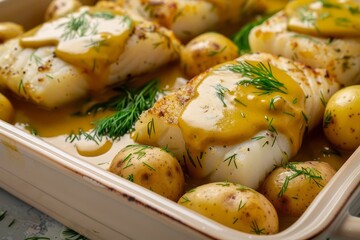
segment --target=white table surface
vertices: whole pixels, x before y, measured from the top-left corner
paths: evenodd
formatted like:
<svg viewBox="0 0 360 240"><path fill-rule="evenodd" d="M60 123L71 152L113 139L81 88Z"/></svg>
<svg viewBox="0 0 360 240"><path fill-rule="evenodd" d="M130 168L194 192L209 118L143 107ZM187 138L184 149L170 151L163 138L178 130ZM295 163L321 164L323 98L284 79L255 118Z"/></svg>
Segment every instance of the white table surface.
<svg viewBox="0 0 360 240"><path fill-rule="evenodd" d="M0 240L24 240L27 238L35 237L31 240L36 240L35 236L39 240L43 240L47 239L54 240L58 240L73 239L84 240L87 238L82 237L55 220L10 194L1 188L0 189ZM70 232L74 234L65 234ZM5 215L2 214L6 211Z"/></svg>

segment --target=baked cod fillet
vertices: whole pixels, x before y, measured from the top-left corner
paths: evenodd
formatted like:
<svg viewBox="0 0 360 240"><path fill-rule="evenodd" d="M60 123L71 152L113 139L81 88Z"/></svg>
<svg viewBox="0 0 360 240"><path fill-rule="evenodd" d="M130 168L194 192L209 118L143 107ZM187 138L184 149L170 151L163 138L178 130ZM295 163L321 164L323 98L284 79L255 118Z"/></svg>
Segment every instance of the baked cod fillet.
<svg viewBox="0 0 360 240"><path fill-rule="evenodd" d="M255 8L256 1L252 0L235 0L231 1L227 0L160 0L117 0L118 4L150 20L155 21L165 27L172 30L180 40L187 41L200 34L209 31L217 30L221 26L231 24L238 24L248 16Z"/></svg>
<svg viewBox="0 0 360 240"><path fill-rule="evenodd" d="M6 42L0 46L0 87L8 89L17 95L40 106L47 108L55 108L88 96L92 92L100 92L106 87L116 84L120 84L131 77L151 71L165 64L178 58L180 44L172 32L155 23L150 22L134 15L130 15L117 7L109 8L110 4L97 7L82 7L78 11L46 23L20 37Z"/></svg>
<svg viewBox="0 0 360 240"><path fill-rule="evenodd" d="M360 37L349 36L345 37L322 37L295 31L289 29L288 25L289 19L285 11L280 11L262 24L252 29L249 35L249 41L250 47L253 52L265 52L286 57L303 63L314 68L324 68L341 84L346 86L360 83ZM356 18L359 18L358 13Z"/></svg>
<svg viewBox="0 0 360 240"><path fill-rule="evenodd" d="M303 135L307 128L311 129L318 124L322 117L324 109L324 103L339 87L333 78L329 78L325 70L308 68L304 65L282 57L277 57L264 53L244 55L236 60L215 66L202 74L194 78L181 89L158 100L152 108L142 114L135 126L135 130L132 135L133 139L139 143L163 147L173 152L178 159L193 178L204 179L211 181L228 181L240 183L253 188L257 188L266 175L273 169L274 165L285 163L296 154L301 145Z"/></svg>

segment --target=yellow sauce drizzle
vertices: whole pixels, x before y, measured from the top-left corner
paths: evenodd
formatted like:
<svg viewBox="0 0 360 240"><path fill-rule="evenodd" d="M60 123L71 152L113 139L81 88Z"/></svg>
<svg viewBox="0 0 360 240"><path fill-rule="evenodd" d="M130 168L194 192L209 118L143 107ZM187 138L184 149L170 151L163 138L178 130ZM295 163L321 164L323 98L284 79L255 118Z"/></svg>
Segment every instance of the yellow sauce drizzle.
<svg viewBox="0 0 360 240"><path fill-rule="evenodd" d="M195 94L184 109L179 118L179 125L182 131L186 143L192 153L195 152L200 153L208 147L216 145L234 145L253 138L262 136L256 136L260 131L267 130L275 136L281 133L288 137L292 145L293 154L300 148L304 129L305 131L306 120L303 115L304 111L305 95L299 85L284 71L272 65L269 65L274 77L284 84L287 93L275 92L265 94L261 94L255 86L238 84L239 79L245 80L237 73L222 69L239 65L238 61L224 64L217 66L210 75L205 75L195 89ZM247 62L254 66L259 63L258 62Z"/></svg>
<svg viewBox="0 0 360 240"><path fill-rule="evenodd" d="M124 49L125 44L133 29L134 25L131 19L119 11L96 7L83 7L80 10L65 17L48 22L26 33L20 40L21 46L27 48L36 48L46 46L56 46L55 52L56 56L67 62L80 68L91 76L91 81L89 85L92 90L98 90L103 88L108 77L110 65L116 61Z"/></svg>
<svg viewBox="0 0 360 240"><path fill-rule="evenodd" d="M285 11L289 18L288 23L288 29L295 32L323 37L360 37L360 3L355 1L347 0L296 0L291 2L286 6Z"/></svg>

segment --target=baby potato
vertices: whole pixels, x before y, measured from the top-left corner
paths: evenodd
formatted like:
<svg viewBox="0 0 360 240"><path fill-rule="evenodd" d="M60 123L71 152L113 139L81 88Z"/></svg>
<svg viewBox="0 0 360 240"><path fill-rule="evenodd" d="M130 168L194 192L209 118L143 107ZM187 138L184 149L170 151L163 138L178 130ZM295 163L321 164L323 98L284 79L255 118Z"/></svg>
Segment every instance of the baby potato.
<svg viewBox="0 0 360 240"><path fill-rule="evenodd" d="M232 60L238 57L238 49L236 45L229 39L223 35L218 33L212 32L208 32L198 36L192 40L182 49L181 54L181 67L186 75L189 77L193 77L203 72L207 69L218 64L222 63L226 61Z"/></svg>
<svg viewBox="0 0 360 240"><path fill-rule="evenodd" d="M323 121L323 128L325 135L329 141L337 147L344 150L354 151L360 144L360 85L352 85L344 88L335 93L329 100L326 106Z"/></svg>
<svg viewBox="0 0 360 240"><path fill-rule="evenodd" d="M177 201L182 194L183 194L185 181L181 167L176 158L164 149L143 145L129 145L124 148L115 156L110 165L109 171L155 192L173 201Z"/></svg>
<svg viewBox="0 0 360 240"><path fill-rule="evenodd" d="M244 232L254 234L273 234L278 232L279 228L279 224L277 212L273 206L263 195L256 191L243 185L226 182L215 182L202 185L191 190L184 194L178 201L179 204L197 212L207 217L231 228Z"/></svg>
<svg viewBox="0 0 360 240"><path fill-rule="evenodd" d="M0 119L7 122L11 122L13 120L14 114L14 109L10 101L4 95L0 93Z"/></svg>
<svg viewBox="0 0 360 240"><path fill-rule="evenodd" d="M298 217L305 211L318 194L334 175L336 172L328 163L317 161L309 161L305 162L290 162L282 167L278 167L267 176L261 188L260 192L264 194L274 206L278 213L289 216Z"/></svg>

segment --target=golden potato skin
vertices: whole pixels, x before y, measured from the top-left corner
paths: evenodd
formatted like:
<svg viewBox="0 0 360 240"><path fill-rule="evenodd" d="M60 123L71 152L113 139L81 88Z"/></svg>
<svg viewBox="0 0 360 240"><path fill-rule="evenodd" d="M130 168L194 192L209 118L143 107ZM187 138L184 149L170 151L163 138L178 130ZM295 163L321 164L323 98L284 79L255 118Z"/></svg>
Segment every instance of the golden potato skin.
<svg viewBox="0 0 360 240"><path fill-rule="evenodd" d="M177 201L184 191L184 184L185 182L183 173L180 165L175 157L174 157L164 149L143 145L129 145L124 148L115 156L110 165L109 171L140 185L157 193L173 201Z"/></svg>
<svg viewBox="0 0 360 240"><path fill-rule="evenodd" d="M0 93L0 119L7 122L12 122L12 121L14 117L14 113L15 115L14 109L10 101L4 95Z"/></svg>
<svg viewBox="0 0 360 240"><path fill-rule="evenodd" d="M296 217L300 217L322 189L326 185L336 172L328 163L317 161L308 161L306 162L290 162L282 167L277 168L269 174L269 176L265 179L260 191L266 197L267 197L274 206L279 214Z"/></svg>
<svg viewBox="0 0 360 240"><path fill-rule="evenodd" d="M185 45L181 52L181 67L186 75L191 78L203 72L209 68L218 64L231 60L235 59L238 55L238 49L236 45L229 39L223 35L218 33L213 32L209 32L200 35L195 38Z"/></svg>
<svg viewBox="0 0 360 240"><path fill-rule="evenodd" d="M261 194L252 189L239 184L237 184L226 182L215 182L202 185L191 190L184 194L178 201L179 204L186 207L229 227L244 232L254 234L272 234L277 233L279 229L278 216L276 210L268 200Z"/></svg>
<svg viewBox="0 0 360 240"><path fill-rule="evenodd" d="M325 135L329 141L337 147L344 150L354 151L360 144L360 85L353 85L342 89L335 93L329 100L326 106L323 121L323 128Z"/></svg>

